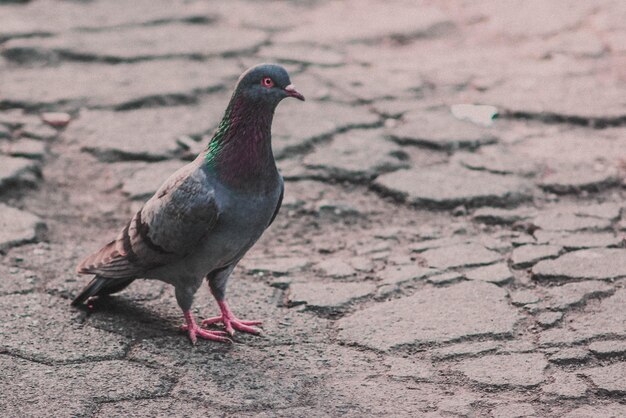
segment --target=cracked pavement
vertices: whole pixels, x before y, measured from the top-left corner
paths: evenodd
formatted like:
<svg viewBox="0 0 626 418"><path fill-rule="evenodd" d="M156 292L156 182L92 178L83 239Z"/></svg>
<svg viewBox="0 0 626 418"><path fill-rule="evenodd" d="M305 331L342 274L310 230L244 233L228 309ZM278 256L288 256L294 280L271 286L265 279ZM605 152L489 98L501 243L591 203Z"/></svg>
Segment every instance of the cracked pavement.
<svg viewBox="0 0 626 418"><path fill-rule="evenodd" d="M338 416L610 418L626 415L626 8L622 1L436 1L310 0L287 2L149 0L133 1L0 0L0 364L0 408L8 416L134 416L315 417ZM123 293L98 301L87 312L70 308L69 302L88 279L73 272L81 258L110 238L165 178L201 150L222 115L235 80L244 68L264 60L284 64L307 103L282 103L274 120L273 145L286 185L283 209L270 229L237 267L228 287L229 299L239 316L265 319L262 337L237 334L233 346L202 341L192 347L178 327L182 319L171 286L140 280ZM454 117L450 107L464 102L496 106L500 116L488 126ZM193 313L204 319L218 312L206 287L198 292ZM72 118L67 126L46 112L67 112Z"/></svg>

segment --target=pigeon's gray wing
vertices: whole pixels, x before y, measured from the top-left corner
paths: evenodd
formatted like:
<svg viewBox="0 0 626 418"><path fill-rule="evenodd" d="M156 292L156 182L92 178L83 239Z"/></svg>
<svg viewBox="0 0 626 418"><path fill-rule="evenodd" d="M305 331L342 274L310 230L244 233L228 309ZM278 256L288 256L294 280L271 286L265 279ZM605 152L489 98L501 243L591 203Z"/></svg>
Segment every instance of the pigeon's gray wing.
<svg viewBox="0 0 626 418"><path fill-rule="evenodd" d="M116 239L85 259L78 267L78 273L95 274L109 278L137 277L152 269L177 261L192 252L197 246L200 240L208 234L216 223L219 215L213 188L207 178L205 172L192 163L175 172L145 205L141 210L137 212Z"/></svg>
<svg viewBox="0 0 626 418"><path fill-rule="evenodd" d="M269 222L267 227L268 227L272 224L278 213L281 207L284 195L284 184L281 180L281 190L278 202L273 214Z"/></svg>

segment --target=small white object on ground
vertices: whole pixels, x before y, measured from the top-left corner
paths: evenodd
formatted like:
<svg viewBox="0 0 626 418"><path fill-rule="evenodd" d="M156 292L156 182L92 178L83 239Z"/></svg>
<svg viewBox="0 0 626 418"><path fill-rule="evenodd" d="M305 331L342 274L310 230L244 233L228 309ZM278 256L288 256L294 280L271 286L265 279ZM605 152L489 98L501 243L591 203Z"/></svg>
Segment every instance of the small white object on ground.
<svg viewBox="0 0 626 418"><path fill-rule="evenodd" d="M71 121L71 115L61 112L46 112L41 115L42 120L51 126L59 128L64 127Z"/></svg>
<svg viewBox="0 0 626 418"><path fill-rule="evenodd" d="M480 125L489 126L493 123L493 119L498 116L498 111L496 107L488 105L462 104L451 105L451 113L457 118L463 120L467 120Z"/></svg>

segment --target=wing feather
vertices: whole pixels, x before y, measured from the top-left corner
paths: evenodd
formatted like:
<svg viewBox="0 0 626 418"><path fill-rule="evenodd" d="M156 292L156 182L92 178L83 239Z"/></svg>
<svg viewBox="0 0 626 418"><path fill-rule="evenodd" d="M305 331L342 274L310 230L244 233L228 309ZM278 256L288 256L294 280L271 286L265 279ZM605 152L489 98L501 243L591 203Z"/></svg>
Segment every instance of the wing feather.
<svg viewBox="0 0 626 418"><path fill-rule="evenodd" d="M150 270L178 260L190 254L197 246L199 241L208 234L217 221L219 211L215 199L214 191L209 182L204 171L193 162L173 174L146 204L135 215L115 239L93 254L87 257L78 267L77 272L85 274L97 274L103 277L112 278L137 277Z"/></svg>

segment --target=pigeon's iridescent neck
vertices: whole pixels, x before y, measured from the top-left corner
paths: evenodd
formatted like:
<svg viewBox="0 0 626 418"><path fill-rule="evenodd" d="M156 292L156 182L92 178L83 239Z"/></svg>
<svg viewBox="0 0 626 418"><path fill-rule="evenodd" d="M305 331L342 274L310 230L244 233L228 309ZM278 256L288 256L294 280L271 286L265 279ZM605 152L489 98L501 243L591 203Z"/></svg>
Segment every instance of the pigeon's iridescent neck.
<svg viewBox="0 0 626 418"><path fill-rule="evenodd" d="M276 168L271 146L271 128L274 112L273 108L269 109L265 106L257 106L238 97L234 97L228 107L223 118L209 143L205 152L204 161L207 168L217 174L219 178L229 185L239 188L255 187L269 175L276 176Z"/></svg>

